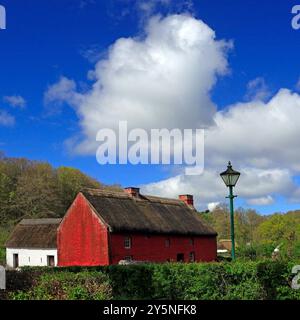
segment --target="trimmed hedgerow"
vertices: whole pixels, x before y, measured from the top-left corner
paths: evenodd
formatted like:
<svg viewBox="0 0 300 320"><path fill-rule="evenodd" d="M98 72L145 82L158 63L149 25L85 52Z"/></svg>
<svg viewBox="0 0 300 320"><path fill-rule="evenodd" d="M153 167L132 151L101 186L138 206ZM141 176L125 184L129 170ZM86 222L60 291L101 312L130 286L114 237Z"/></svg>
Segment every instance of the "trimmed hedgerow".
<svg viewBox="0 0 300 320"><path fill-rule="evenodd" d="M300 299L300 290L291 289L291 282L293 277L291 273L292 267L297 263L277 261L235 261L237 262L207 263L195 263L187 264L177 263L129 265L125 266L116 265L103 267L42 268L25 268L21 272L9 271L8 276L8 298L13 299L124 299L152 299L229 300L255 300L278 299Z"/></svg>
<svg viewBox="0 0 300 320"><path fill-rule="evenodd" d="M66 271L56 273L48 273L40 274L33 282L33 284L29 291L19 290L9 294L9 299L20 300L107 300L112 298L112 292L109 280L106 274L99 272L86 272L73 273Z"/></svg>

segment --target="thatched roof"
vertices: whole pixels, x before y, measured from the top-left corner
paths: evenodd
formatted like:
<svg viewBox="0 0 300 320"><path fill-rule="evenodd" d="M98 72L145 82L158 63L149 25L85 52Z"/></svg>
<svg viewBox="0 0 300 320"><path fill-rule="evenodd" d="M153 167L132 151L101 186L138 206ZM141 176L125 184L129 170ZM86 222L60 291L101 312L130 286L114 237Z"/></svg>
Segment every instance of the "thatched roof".
<svg viewBox="0 0 300 320"><path fill-rule="evenodd" d="M54 248L53 249L57 247L57 229L62 219L24 219L15 227L9 238L6 242L5 246L9 248L50 248Z"/></svg>
<svg viewBox="0 0 300 320"><path fill-rule="evenodd" d="M104 189L85 189L82 193L96 213L108 226L111 232L128 232L160 234L216 236L216 232L211 228L205 224L194 209L190 207L180 200L141 195L134 197L123 191L108 191Z"/></svg>

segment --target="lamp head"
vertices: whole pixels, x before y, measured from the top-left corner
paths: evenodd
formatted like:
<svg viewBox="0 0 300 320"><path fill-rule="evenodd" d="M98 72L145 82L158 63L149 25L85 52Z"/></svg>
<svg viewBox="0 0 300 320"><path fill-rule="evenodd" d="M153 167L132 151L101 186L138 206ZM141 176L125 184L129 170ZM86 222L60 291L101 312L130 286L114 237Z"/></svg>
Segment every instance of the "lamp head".
<svg viewBox="0 0 300 320"><path fill-rule="evenodd" d="M220 175L222 179L227 187L234 187L236 184L240 176L240 172L236 171L232 168L231 162L229 161L227 168L228 169L220 174Z"/></svg>

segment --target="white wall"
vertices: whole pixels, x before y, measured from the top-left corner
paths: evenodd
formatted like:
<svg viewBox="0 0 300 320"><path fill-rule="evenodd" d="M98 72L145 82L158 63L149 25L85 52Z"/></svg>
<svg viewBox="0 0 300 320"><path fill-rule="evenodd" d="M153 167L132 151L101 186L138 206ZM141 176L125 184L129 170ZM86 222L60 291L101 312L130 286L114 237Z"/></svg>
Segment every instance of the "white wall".
<svg viewBox="0 0 300 320"><path fill-rule="evenodd" d="M13 266L13 254L18 254L19 256L19 265L20 267L25 266L47 266L47 256L54 256L55 266L57 266L57 249L33 249L7 248L6 251L6 260L7 266L12 268Z"/></svg>

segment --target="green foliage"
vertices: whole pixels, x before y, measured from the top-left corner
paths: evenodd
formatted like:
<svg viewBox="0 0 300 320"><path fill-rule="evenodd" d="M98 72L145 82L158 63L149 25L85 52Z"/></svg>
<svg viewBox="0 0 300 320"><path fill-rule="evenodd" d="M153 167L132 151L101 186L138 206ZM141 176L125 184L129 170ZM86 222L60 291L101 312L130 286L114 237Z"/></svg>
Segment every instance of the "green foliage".
<svg viewBox="0 0 300 320"><path fill-rule="evenodd" d="M39 276L35 281L33 288L26 292L22 291L12 292L9 297L14 300L106 300L111 298L111 288L108 276L100 272L86 272L73 273L64 271L57 273L46 273Z"/></svg>
<svg viewBox="0 0 300 320"><path fill-rule="evenodd" d="M153 291L151 286L152 282L153 265L149 264L145 264L141 265L135 265L121 266L117 265L109 266L107 269L111 282L113 290L114 296L117 299L150 299Z"/></svg>
<svg viewBox="0 0 300 320"><path fill-rule="evenodd" d="M300 299L300 290L291 289L292 276L291 272L292 268L298 262L292 262L265 260L257 262L243 261L216 263L192 263L188 264L178 263L151 264L120 266L116 265L105 267L77 268L27 268L18 273L18 286L10 291L9 298L18 300L35 299L77 300L94 299L141 299L204 300L248 300L285 299ZM13 276L10 272L9 277Z"/></svg>
<svg viewBox="0 0 300 320"><path fill-rule="evenodd" d="M279 258L282 259L300 258L300 211L298 210L288 212L285 214L276 214L265 216L259 215L255 210L239 208L235 210L235 231L237 251L238 258L253 260L263 258L271 258L275 248L279 246ZM216 230L218 234L218 239L230 239L230 217L227 205L219 205L217 208L210 212L199 213L203 220Z"/></svg>
<svg viewBox="0 0 300 320"><path fill-rule="evenodd" d="M76 169L64 167L56 169L49 164L44 162L32 161L25 159L19 159L0 157L0 225L4 226L13 225L23 218L59 217L63 216L75 197L79 190L86 187L94 188L98 188L102 185L97 181L89 177Z"/></svg>
<svg viewBox="0 0 300 320"><path fill-rule="evenodd" d="M87 176L81 172L77 169L72 168L68 167L61 167L57 169L57 174L59 190L61 195L61 199L63 206L65 210L68 208L75 198L77 194L83 187L97 188L101 187L100 186L99 182Z"/></svg>
<svg viewBox="0 0 300 320"><path fill-rule="evenodd" d="M271 244L265 244L253 243L255 244L246 245L242 245L238 247L236 251L236 255L239 259L246 260L250 260L254 261L260 259L266 258L270 258L276 246L275 246Z"/></svg>
<svg viewBox="0 0 300 320"><path fill-rule="evenodd" d="M287 215L279 214L275 214L270 217L259 226L257 230L258 238L262 243L267 243L278 244L282 243L293 242L300 239L300 214L298 217L285 214Z"/></svg>
<svg viewBox="0 0 300 320"><path fill-rule="evenodd" d="M242 246L251 243L251 244L256 242L256 231L259 225L265 221L268 217L259 215L255 210L250 209L246 210L242 208L238 208L235 212L235 232L237 244ZM217 207L211 212L200 213L201 218L218 232L218 239L230 239L230 216L228 207L223 204Z"/></svg>
<svg viewBox="0 0 300 320"><path fill-rule="evenodd" d="M5 265L6 255L6 253L5 248L0 248L0 265Z"/></svg>
<svg viewBox="0 0 300 320"><path fill-rule="evenodd" d="M258 227L256 231L257 235L257 239L259 243L263 244L272 245L275 247L279 246L280 257L285 259L290 258L300 258L300 213L293 212L293 214L289 213L285 214L275 214L271 216Z"/></svg>
<svg viewBox="0 0 300 320"><path fill-rule="evenodd" d="M5 242L7 239L9 235L11 227L10 229L9 227L5 228L0 226L0 265L5 265L6 257L6 251L4 247Z"/></svg>

